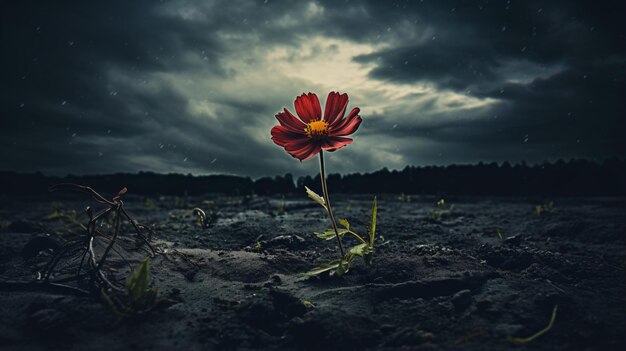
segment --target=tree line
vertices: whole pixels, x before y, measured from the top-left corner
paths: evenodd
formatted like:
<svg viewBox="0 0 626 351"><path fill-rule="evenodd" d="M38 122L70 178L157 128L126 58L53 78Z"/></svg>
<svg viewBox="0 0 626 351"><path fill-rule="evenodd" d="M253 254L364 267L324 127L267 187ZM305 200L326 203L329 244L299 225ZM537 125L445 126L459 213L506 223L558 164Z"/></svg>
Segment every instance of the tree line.
<svg viewBox="0 0 626 351"><path fill-rule="evenodd" d="M578 159L529 165L524 162L512 165L508 162L500 163L480 163L472 165L426 166L408 166L401 170L389 170L385 168L371 173L333 174L328 175L329 187L333 193L369 193L483 195L508 196L626 196L626 160L613 158L600 162ZM266 195L300 193L304 191L304 186L319 190L319 175L294 178L291 174L255 179L248 177L225 175L212 175L198 176L178 174L162 174L147 172L128 174L122 173L106 175L69 175L64 177L46 176L40 172L27 174L5 171L0 173L0 194L13 195L39 195L47 193L49 186L60 183L75 183L89 186L104 193L114 193L126 186L131 194L146 195L197 195L211 193L234 195Z"/></svg>

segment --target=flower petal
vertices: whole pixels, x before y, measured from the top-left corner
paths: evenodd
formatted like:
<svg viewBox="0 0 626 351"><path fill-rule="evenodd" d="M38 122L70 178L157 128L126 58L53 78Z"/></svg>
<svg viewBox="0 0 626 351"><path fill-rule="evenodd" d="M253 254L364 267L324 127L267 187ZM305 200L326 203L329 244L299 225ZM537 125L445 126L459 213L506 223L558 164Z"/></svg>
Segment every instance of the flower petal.
<svg viewBox="0 0 626 351"><path fill-rule="evenodd" d="M293 157L298 159L302 161L306 160L316 155L321 149L320 143L307 139L307 140L291 142L285 146L285 150Z"/></svg>
<svg viewBox="0 0 626 351"><path fill-rule="evenodd" d="M327 97L326 102L324 116L324 120L331 124L335 121L342 118L348 103L348 94L341 94L337 92L330 92Z"/></svg>
<svg viewBox="0 0 626 351"><path fill-rule="evenodd" d="M285 108L283 112L278 112L275 116L281 125L286 128L291 132L302 134L305 134L304 130L307 126L303 123Z"/></svg>
<svg viewBox="0 0 626 351"><path fill-rule="evenodd" d="M282 126L274 126L271 130L272 140L278 145L283 147L291 142L303 140L310 140L305 134L300 134L289 131L286 127Z"/></svg>
<svg viewBox="0 0 626 351"><path fill-rule="evenodd" d="M349 144L352 143L353 139L349 138L341 137L330 137L326 139L325 139L322 145L322 149L326 151L332 152Z"/></svg>
<svg viewBox="0 0 626 351"><path fill-rule="evenodd" d="M356 132L362 121L361 117L357 114L360 112L359 108L354 108L346 118L342 120L337 122L334 126L331 126L329 136L342 136L349 135Z"/></svg>
<svg viewBox="0 0 626 351"><path fill-rule="evenodd" d="M298 115L305 123L309 123L310 121L317 120L321 119L321 108L318 97L313 93L307 93L297 97L294 103L296 111Z"/></svg>

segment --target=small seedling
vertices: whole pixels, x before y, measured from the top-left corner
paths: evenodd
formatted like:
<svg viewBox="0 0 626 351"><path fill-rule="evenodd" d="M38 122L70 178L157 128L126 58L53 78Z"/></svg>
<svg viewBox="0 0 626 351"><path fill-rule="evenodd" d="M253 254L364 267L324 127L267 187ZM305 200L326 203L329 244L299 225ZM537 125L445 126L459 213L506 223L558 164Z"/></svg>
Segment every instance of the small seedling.
<svg viewBox="0 0 626 351"><path fill-rule="evenodd" d="M443 217L444 214L448 214L449 212L453 210L454 206L453 204L446 204L446 202L444 198L440 198L435 204L435 208L430 211L430 212L432 216L436 221L440 221Z"/></svg>
<svg viewBox="0 0 626 351"><path fill-rule="evenodd" d="M79 228L86 231L86 227L78 220L79 216L75 210L66 210L56 209L46 216L46 219L52 221L58 221L61 226L56 232L59 236L64 237L72 236L75 232L76 228Z"/></svg>
<svg viewBox="0 0 626 351"><path fill-rule="evenodd" d="M193 209L193 213L197 218L197 222L199 226L203 229L207 229L209 226L209 221L207 220L207 216L205 212L201 209L199 208L195 208Z"/></svg>
<svg viewBox="0 0 626 351"><path fill-rule="evenodd" d="M499 228L497 228L496 231L498 236L501 241L505 240L503 239L502 230Z"/></svg>
<svg viewBox="0 0 626 351"><path fill-rule="evenodd" d="M554 211L554 201L550 200L552 201L545 202L544 204L538 205L535 206L535 212L537 216L541 216L544 213L550 213Z"/></svg>
<svg viewBox="0 0 626 351"><path fill-rule="evenodd" d="M286 204L284 196L283 196L280 202L279 207L277 211L277 215L283 215L287 212L285 210Z"/></svg>
<svg viewBox="0 0 626 351"><path fill-rule="evenodd" d="M118 293L113 290L107 291L102 288L101 295L105 304L120 320L134 316L144 314L153 310L158 307L168 306L177 302L172 300L157 299L157 289L149 287L151 279L150 276L150 260L147 256L138 267L132 272L127 281L126 290L125 294Z"/></svg>
<svg viewBox="0 0 626 351"><path fill-rule="evenodd" d="M377 214L377 200L374 196L371 213L370 224L367 230L369 236L365 238L353 231L350 224L347 219L340 219L338 224L344 228L336 230L332 228L320 233L316 231L315 235L320 238L326 240L334 240L337 234L342 238L347 234L357 239L360 243L350 248L344 256L340 259L334 260L319 266L305 273L301 274L301 277L311 277L326 272L339 276L343 275L349 271L350 265L357 256L363 257L366 264L370 265L372 260L372 256L374 252ZM323 206L326 206L322 198L310 189L306 188L309 197Z"/></svg>
<svg viewBox="0 0 626 351"><path fill-rule="evenodd" d="M411 202L411 196L409 195L404 194L406 193L401 193L401 194L398 198L399 201L402 202Z"/></svg>
<svg viewBox="0 0 626 351"><path fill-rule="evenodd" d="M552 312L551 318L547 326L538 332L528 337L522 338L515 337L509 336L508 335L507 340L513 343L521 344L525 344L533 341L537 338L548 332L553 326L554 324L557 312L558 305L555 305Z"/></svg>
<svg viewBox="0 0 626 351"><path fill-rule="evenodd" d="M352 202L348 201L348 203L346 207L346 211L348 211L348 212L352 210Z"/></svg>

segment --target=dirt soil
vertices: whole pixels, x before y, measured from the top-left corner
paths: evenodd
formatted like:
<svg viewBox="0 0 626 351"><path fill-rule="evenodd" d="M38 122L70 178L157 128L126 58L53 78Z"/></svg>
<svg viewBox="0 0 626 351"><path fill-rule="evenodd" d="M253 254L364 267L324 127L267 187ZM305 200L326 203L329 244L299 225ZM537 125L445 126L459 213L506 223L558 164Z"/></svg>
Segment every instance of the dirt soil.
<svg viewBox="0 0 626 351"><path fill-rule="evenodd" d="M179 301L172 306L119 322L97 296L84 296L22 283L32 282L51 253L41 241L62 242L73 234L71 221L55 216L54 212L80 211L92 203L88 197L65 198L54 195L41 199L0 199L0 349L5 350L132 350L283 349L542 350L622 350L626 340L626 198L513 199L509 198L445 198L454 208L436 212L435 197L378 196L378 239L371 267L356 259L347 275L299 279L298 274L337 257L336 241L322 241L312 233L330 228L323 209L305 197L240 197L146 198L125 195L126 210L137 220L155 227L154 245L171 253L179 252L187 255L161 254L151 259L153 284L161 297ZM332 194L337 218L348 218L358 232L364 233L371 207L371 196ZM553 328L530 343L519 345L507 340L508 336L527 337L547 326L555 305L559 305ZM201 228L192 212L193 207L203 208L213 219L208 229ZM131 272L119 257L110 259L117 275L125 278ZM536 206L553 200L555 207L537 215ZM141 261L142 255L122 252L133 263ZM356 245L355 239L345 237L345 246Z"/></svg>

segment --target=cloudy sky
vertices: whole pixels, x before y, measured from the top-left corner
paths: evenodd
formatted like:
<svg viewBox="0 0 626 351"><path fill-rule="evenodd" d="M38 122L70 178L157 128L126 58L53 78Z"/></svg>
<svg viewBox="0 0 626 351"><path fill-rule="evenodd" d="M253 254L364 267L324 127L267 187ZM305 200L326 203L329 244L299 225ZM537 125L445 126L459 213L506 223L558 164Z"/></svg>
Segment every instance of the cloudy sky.
<svg viewBox="0 0 626 351"><path fill-rule="evenodd" d="M626 156L626 107L626 33L620 1L417 1L305 1L251 0L199 1L15 1L1 2L1 81L0 170L41 171L47 174L84 174L145 171L203 174L222 173L257 176L287 173L314 174L319 167L315 159L300 163L271 142L269 131L276 122L273 115L285 106L293 110L293 99L303 92L317 92L323 102L331 89L349 93L349 108L360 106L363 122L351 145L328 156L328 171L345 173L417 165L506 161L537 162L575 157L598 159Z"/></svg>

